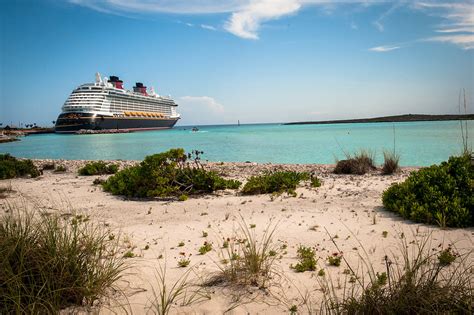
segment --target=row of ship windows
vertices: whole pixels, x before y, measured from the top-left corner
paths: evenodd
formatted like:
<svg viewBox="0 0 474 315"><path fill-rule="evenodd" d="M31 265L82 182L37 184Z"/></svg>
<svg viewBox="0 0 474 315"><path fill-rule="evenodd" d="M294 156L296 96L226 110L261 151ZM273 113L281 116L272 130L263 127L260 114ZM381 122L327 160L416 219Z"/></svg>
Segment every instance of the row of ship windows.
<svg viewBox="0 0 474 315"><path fill-rule="evenodd" d="M112 111L141 111L152 112L169 113L171 112L169 108L150 108L138 107L118 106L111 106L110 109Z"/></svg>
<svg viewBox="0 0 474 315"><path fill-rule="evenodd" d="M120 100L133 100L133 102L144 103L159 103L167 105L174 105L174 102L170 100L164 99L155 99L157 100L151 99L138 99L134 96L124 95L112 95L110 96L114 99L113 100L119 99Z"/></svg>

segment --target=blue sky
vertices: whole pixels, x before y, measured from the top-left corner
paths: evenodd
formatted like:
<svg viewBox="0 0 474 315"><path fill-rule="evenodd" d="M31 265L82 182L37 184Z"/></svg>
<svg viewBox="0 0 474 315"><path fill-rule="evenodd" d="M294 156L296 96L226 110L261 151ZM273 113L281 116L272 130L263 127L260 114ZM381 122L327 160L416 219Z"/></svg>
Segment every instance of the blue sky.
<svg viewBox="0 0 474 315"><path fill-rule="evenodd" d="M51 0L19 1L1 1L0 110L0 122L51 124L72 89L80 84L93 81L95 72L100 72L103 76L118 75L125 81L125 87L130 89L137 80L153 87L161 94L169 94L177 101L182 118L180 125L205 124L274 122L355 118L411 113L437 114L457 112L459 88L465 88L473 113L474 71L474 1L349 1L295 0L243 0L239 1L209 0L79 0L67 1Z"/></svg>

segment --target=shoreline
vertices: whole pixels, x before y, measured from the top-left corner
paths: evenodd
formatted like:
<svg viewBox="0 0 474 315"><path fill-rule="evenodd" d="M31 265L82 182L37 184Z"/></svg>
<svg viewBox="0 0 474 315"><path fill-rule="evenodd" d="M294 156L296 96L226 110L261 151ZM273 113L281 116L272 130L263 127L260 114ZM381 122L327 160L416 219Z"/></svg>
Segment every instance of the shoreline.
<svg viewBox="0 0 474 315"><path fill-rule="evenodd" d="M378 176L376 175L387 176L380 174L380 166L377 169L368 171L366 175L351 175L343 174L337 175L332 172L336 164L304 164L274 163L269 162L265 163L251 162L226 162L200 161L201 164L205 169L217 171L227 177L237 178L243 176L250 176L257 175L265 171L272 171L281 170L305 172L328 175L331 174L335 176ZM76 171L80 168L90 162L95 162L99 160L78 160L54 159L30 159L40 170L44 164L53 163L66 166L67 172ZM133 166L138 164L143 160L100 160L106 163L112 163L118 165L120 170L126 167ZM408 174L413 171L424 167L422 166L400 166L398 174Z"/></svg>

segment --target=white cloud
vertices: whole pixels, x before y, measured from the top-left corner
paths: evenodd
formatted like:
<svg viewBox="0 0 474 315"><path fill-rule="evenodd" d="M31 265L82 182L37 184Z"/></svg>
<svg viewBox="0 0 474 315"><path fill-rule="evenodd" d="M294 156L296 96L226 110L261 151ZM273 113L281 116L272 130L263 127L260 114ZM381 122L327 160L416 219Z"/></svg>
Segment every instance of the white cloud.
<svg viewBox="0 0 474 315"><path fill-rule="evenodd" d="M387 46L379 46L370 48L369 51L378 52L387 52L399 49L402 47L398 46L391 46L385 45Z"/></svg>
<svg viewBox="0 0 474 315"><path fill-rule="evenodd" d="M204 29L215 31L217 30L214 26L203 24L201 24L200 27Z"/></svg>
<svg viewBox="0 0 474 315"><path fill-rule="evenodd" d="M262 22L279 18L286 15L297 12L301 7L300 1L296 0L255 0L250 3L239 11L232 13L232 15L226 23L225 28L226 30L235 35L247 39L258 39L258 31Z"/></svg>
<svg viewBox="0 0 474 315"><path fill-rule="evenodd" d="M214 113L220 113L224 112L224 107L213 98L208 96L184 96L179 98L179 103L182 108L189 107L197 108Z"/></svg>
<svg viewBox="0 0 474 315"><path fill-rule="evenodd" d="M183 125L198 124L198 125L205 124L212 124L217 122L222 123L226 120L224 106L212 97L208 96L185 96L178 98L177 102L179 106L178 111L181 115L182 119L179 123Z"/></svg>

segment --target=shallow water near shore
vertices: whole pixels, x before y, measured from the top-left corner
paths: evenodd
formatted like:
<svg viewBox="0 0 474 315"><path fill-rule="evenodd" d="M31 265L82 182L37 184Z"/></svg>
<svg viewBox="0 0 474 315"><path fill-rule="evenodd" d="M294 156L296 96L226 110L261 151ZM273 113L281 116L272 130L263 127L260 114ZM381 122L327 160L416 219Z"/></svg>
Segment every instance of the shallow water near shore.
<svg viewBox="0 0 474 315"><path fill-rule="evenodd" d="M249 161L263 163L267 162L292 164L305 163L329 164L334 163L336 158L344 159L344 151L349 153L362 149L375 151L377 163L381 163L383 159L383 150L393 150L395 129L395 149L401 156L400 164L404 166L426 166L446 160L449 156L461 153L462 143L459 121L442 121L437 122L372 123L317 125L286 125L274 124L200 126L198 132L192 132L190 127L178 127L168 130L115 134L81 135L68 135L50 134L27 136L16 142L0 144L0 152L9 153L17 157L36 158L95 160L141 160L147 155L174 148L181 147L188 151L195 149L204 151L204 158L213 161L242 162ZM468 121L468 131L474 131L474 121ZM469 141L472 147L473 143L472 137Z"/></svg>

